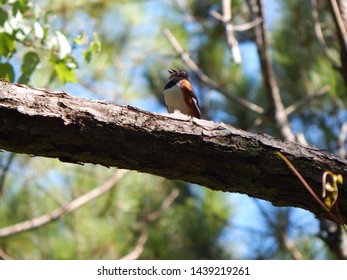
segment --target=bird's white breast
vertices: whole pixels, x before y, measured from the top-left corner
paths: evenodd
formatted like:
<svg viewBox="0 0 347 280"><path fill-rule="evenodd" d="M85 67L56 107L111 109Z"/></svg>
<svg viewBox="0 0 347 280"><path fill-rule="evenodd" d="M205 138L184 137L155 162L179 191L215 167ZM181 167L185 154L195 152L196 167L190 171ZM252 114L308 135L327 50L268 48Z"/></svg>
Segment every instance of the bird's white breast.
<svg viewBox="0 0 347 280"><path fill-rule="evenodd" d="M188 114L189 112L188 108L184 100L184 96L181 90L178 85L176 85L172 87L167 89L163 92L164 98L164 102L167 108L169 113L174 113L175 110L177 110L184 114Z"/></svg>

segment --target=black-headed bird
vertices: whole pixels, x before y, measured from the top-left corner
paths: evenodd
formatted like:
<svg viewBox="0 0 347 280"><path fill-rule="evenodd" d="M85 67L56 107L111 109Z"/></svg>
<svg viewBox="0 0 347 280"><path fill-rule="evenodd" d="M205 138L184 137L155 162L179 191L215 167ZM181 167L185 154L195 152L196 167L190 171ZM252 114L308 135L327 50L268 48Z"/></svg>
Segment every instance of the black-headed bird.
<svg viewBox="0 0 347 280"><path fill-rule="evenodd" d="M169 80L164 88L163 95L163 100L166 107L169 113L174 113L178 111L184 114L197 118L201 119L201 113L198 100L188 75L185 71L179 71L171 69L167 71L171 74L170 75Z"/></svg>

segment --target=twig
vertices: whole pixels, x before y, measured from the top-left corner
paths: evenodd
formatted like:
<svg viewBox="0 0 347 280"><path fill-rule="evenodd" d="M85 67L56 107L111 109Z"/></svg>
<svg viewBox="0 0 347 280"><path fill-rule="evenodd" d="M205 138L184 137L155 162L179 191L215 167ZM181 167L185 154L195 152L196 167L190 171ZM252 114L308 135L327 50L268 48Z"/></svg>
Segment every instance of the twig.
<svg viewBox="0 0 347 280"><path fill-rule="evenodd" d="M262 18L260 18L258 17L247 23L239 25L233 25L234 31L240 32L249 30L262 23Z"/></svg>
<svg viewBox="0 0 347 280"><path fill-rule="evenodd" d="M334 68L338 69L339 67L336 63L327 45L322 31L322 27L319 20L319 16L318 9L317 0L311 0L312 12L312 17L314 25L314 29L319 43L328 59L330 60Z"/></svg>
<svg viewBox="0 0 347 280"><path fill-rule="evenodd" d="M285 112L288 116L303 107L317 98L321 97L322 96L327 93L330 89L329 85L325 85L315 93L304 98L285 108ZM258 117L254 122L254 126L256 127L262 124L267 115L265 115ZM301 143L305 145L308 145L302 134L298 134L296 138Z"/></svg>
<svg viewBox="0 0 347 280"><path fill-rule="evenodd" d="M211 79L205 74L201 70L184 50L175 37L169 29L166 28L162 31L171 44L175 51L179 54L181 58L184 62L195 74L198 78L208 86L220 92L227 98L232 101L237 103L247 109L256 113L260 114L264 114L264 109L261 107L238 96L234 95L229 92L224 91L219 84Z"/></svg>
<svg viewBox="0 0 347 280"><path fill-rule="evenodd" d="M218 88L219 84L211 79L203 73L200 69L190 57L187 52L185 52L181 45L179 43L176 38L171 31L167 28L166 27L163 31L164 34L171 44L175 50L181 57L182 59L193 72L197 75L199 79L205 83L213 88Z"/></svg>
<svg viewBox="0 0 347 280"><path fill-rule="evenodd" d="M293 241L290 240L287 234L286 230L286 226L288 223L285 226L276 224L265 209L264 208L259 202L259 201L255 199L252 201L254 201L260 211L270 227L272 229L276 230L275 237L279 242L285 246L295 260L300 260L304 259L303 256L296 246Z"/></svg>
<svg viewBox="0 0 347 280"><path fill-rule="evenodd" d="M5 237L21 233L22 232L38 228L60 218L62 216L73 211L87 203L103 194L113 188L125 174L128 170L117 170L115 174L109 179L98 187L66 204L65 206L58 208L45 215L29 220L22 222L6 227L0 229L0 237Z"/></svg>
<svg viewBox="0 0 347 280"><path fill-rule="evenodd" d="M339 8L341 16L341 18L346 29L347 29L347 1L343 0L339 0L338 3Z"/></svg>
<svg viewBox="0 0 347 280"><path fill-rule="evenodd" d="M0 260L11 260L12 259L4 250L0 249Z"/></svg>
<svg viewBox="0 0 347 280"><path fill-rule="evenodd" d="M176 187L175 189L173 189L169 196L165 199L159 209L156 210L147 215L147 221L151 222L159 218L162 214L162 213L168 209L178 196L179 195L179 191Z"/></svg>
<svg viewBox="0 0 347 280"><path fill-rule="evenodd" d="M237 32L243 32L251 29L258 25L262 22L262 19L260 18L256 18L251 21L243 24L237 25L233 25L233 30ZM224 20L224 16L214 10L211 10L210 13L212 16L218 20L223 22Z"/></svg>
<svg viewBox="0 0 347 280"><path fill-rule="evenodd" d="M296 136L297 142L298 142L303 145L305 146L309 146L309 145L303 133L302 132L298 132Z"/></svg>
<svg viewBox="0 0 347 280"><path fill-rule="evenodd" d="M292 240L288 238L287 234L285 234L284 239L283 241L286 247L292 255L295 260L303 260L304 258L303 256L295 244Z"/></svg>
<svg viewBox="0 0 347 280"><path fill-rule="evenodd" d="M130 253L119 259L122 260L135 260L139 258L142 253L144 249L144 247L148 239L148 231L147 227L144 227L139 238L135 247Z"/></svg>
<svg viewBox="0 0 347 280"><path fill-rule="evenodd" d="M145 223L141 231L141 233L136 245L134 249L128 254L119 259L124 260L133 260L138 259L139 255L140 256L144 249L145 244L148 238L148 228L149 222L152 222L160 217L163 213L165 211L169 208L178 196L180 191L176 188L172 190L172 191L166 198L161 205L160 208L148 214L144 219Z"/></svg>
<svg viewBox="0 0 347 280"><path fill-rule="evenodd" d="M336 0L329 0L328 2L330 10L331 13L336 27L340 49L340 55L341 65L340 72L344 79L345 84L347 85L347 28L342 17L342 13L343 13L345 17L346 12L345 9L345 5L340 5L340 8ZM343 10L342 12L340 9L341 7Z"/></svg>
<svg viewBox="0 0 347 280"><path fill-rule="evenodd" d="M315 99L320 97L329 92L330 88L330 86L328 85L326 85L321 88L315 93L308 96L300 100L289 106L285 109L286 114L289 115L296 111L302 107L303 107Z"/></svg>
<svg viewBox="0 0 347 280"><path fill-rule="evenodd" d="M232 14L231 7L232 5L231 0L222 0L222 5L223 15L221 15L215 11L211 11L210 14L223 23L225 28L228 47L231 49L232 58L236 64L242 64L242 60L238 43L237 39L235 37L234 32L234 28L231 22L232 18Z"/></svg>
<svg viewBox="0 0 347 280"><path fill-rule="evenodd" d="M270 55L264 23L263 0L249 0L253 18L258 18L258 17L263 19L261 23L255 27L255 31L256 43L260 60L261 68L264 82L268 98L269 106L269 111L272 117L274 122L277 126L280 134L285 140L290 141L294 141L295 137L289 124L288 119L281 97L279 88L276 82Z"/></svg>
<svg viewBox="0 0 347 280"><path fill-rule="evenodd" d="M332 10L334 14L334 18L339 32L340 33L344 43L344 47L347 47L347 28L344 23L344 21L342 17L342 14L338 5L337 0L331 0L329 1L331 4Z"/></svg>

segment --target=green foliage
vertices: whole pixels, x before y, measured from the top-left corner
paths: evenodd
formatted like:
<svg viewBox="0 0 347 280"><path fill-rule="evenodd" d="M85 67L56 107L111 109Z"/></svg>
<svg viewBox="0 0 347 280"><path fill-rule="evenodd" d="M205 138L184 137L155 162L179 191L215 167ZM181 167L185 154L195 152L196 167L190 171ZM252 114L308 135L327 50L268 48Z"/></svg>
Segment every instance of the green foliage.
<svg viewBox="0 0 347 280"><path fill-rule="evenodd" d="M266 112L269 108L269 101L263 84L253 29L235 33L244 61L242 65L234 65L228 46L223 23L211 16L211 10L222 13L221 1L110 1L40 1L40 5L32 1L4 1L0 11L0 77L11 81L50 88L73 82L75 91L82 96L142 107L146 110L165 111L159 96L168 77L167 69L176 68L189 71L206 119L230 122L236 127L256 132L263 131L278 137L276 126L266 115L259 115L237 104L230 96L241 97L262 107ZM108 193L56 221L35 230L0 239L0 248L13 258L28 259L118 259L132 252L142 237L146 237L139 259L146 259L294 258L283 242L283 237L291 238L305 258L329 258L330 256L316 237L313 218L301 224L302 215L293 223L294 211L285 210L262 209L260 218L254 212L244 228L233 222L238 213L250 205L232 203L229 196L179 182L173 182L144 174L128 173L117 186ZM310 96L327 84L331 89L324 97L317 98L296 110L289 116L294 132L302 132L309 142L332 152L338 151L340 127L345 121L346 87L341 76L316 39L309 2L286 0L276 4L272 1L266 9L276 6L278 14L265 12L265 19L275 77L285 106L289 106ZM17 156L6 170L8 153L0 153L0 179L4 178L0 200L0 228L43 215L98 186L116 171L92 165L81 166L67 165L54 160ZM220 85L224 92L211 88L193 74L162 33L163 28L169 28L183 49L205 74ZM323 2L319 12L325 38L334 64L339 64L339 45L334 35L334 25ZM248 3L242 0L232 1L232 23L237 25L249 22L251 18ZM174 188L181 193L168 208L162 211L161 206ZM148 216L159 209L160 216L154 220L149 220ZM240 231L242 237L227 239Z"/></svg>
<svg viewBox="0 0 347 280"><path fill-rule="evenodd" d="M25 233L5 239L0 239L0 248L6 248L7 253L17 258L62 259L110 259L119 258L131 252L134 248L143 229L149 231L149 236L140 258L170 259L221 258L226 257L225 252L221 246L215 243L230 214L230 208L222 194L210 191L203 191L200 198L184 194L187 185L181 183L179 187L180 195L168 209L160 210L163 202L177 185L161 178L142 174L128 173L124 179L108 194L102 196L61 219L46 225L37 230ZM0 207L1 212L0 227L13 223L39 216L59 207L58 201L62 200L68 202L94 188L100 184L115 171L89 165L82 167L70 165L69 173L61 162L45 159L30 159L30 165L33 171L40 172L40 176L33 177L29 169L18 166L13 168L22 174L23 182L15 186L16 179L11 176L7 184L8 190L2 200ZM154 212L159 213L158 219L148 222L148 215Z"/></svg>
<svg viewBox="0 0 347 280"><path fill-rule="evenodd" d="M75 62L72 57L68 56L63 59L57 59L57 57L53 56L50 61L55 71L55 73L59 78L62 83L75 82L77 82L77 78L76 78L74 70L77 66Z"/></svg>
<svg viewBox="0 0 347 280"><path fill-rule="evenodd" d="M73 51L70 43L67 37L61 31L54 31L54 29L49 23L49 16L43 15L38 6L26 0L10 1L0 9L0 26L2 31L0 34L0 59L5 59L6 63L2 64L1 72L1 77L15 81L15 76L19 76L17 83L28 84L34 75L37 67L46 68L45 73L40 73L40 81L51 80L58 78L61 83L77 82L76 71L78 68L77 58ZM89 62L100 50L100 43L95 32L94 40L86 51L86 61ZM15 61L13 58L14 54L20 57L23 62L21 67L22 75L15 75L14 67Z"/></svg>
<svg viewBox="0 0 347 280"><path fill-rule="evenodd" d="M5 57L6 58L10 58L14 52L15 50L15 40L8 34L3 32L1 33L0 34L0 55Z"/></svg>
<svg viewBox="0 0 347 280"><path fill-rule="evenodd" d="M92 58L92 57L101 52L101 43L96 32L93 33L94 41L90 43L90 47L89 49L84 51L83 54L84 58L87 63L90 63Z"/></svg>
<svg viewBox="0 0 347 280"><path fill-rule="evenodd" d="M4 11L1 7L0 9L0 25L3 26L3 25L6 21L8 17L8 15L6 11Z"/></svg>
<svg viewBox="0 0 347 280"><path fill-rule="evenodd" d="M24 84L28 84L30 80L31 75L33 74L36 68L40 61L40 59L37 53L32 51L30 51L26 53L23 58L23 62L21 68L22 75L20 77L18 81L18 83Z"/></svg>
<svg viewBox="0 0 347 280"><path fill-rule="evenodd" d="M8 81L9 81L13 82L14 80L15 75L14 70L11 64L7 63L0 63L0 77L6 79Z"/></svg>

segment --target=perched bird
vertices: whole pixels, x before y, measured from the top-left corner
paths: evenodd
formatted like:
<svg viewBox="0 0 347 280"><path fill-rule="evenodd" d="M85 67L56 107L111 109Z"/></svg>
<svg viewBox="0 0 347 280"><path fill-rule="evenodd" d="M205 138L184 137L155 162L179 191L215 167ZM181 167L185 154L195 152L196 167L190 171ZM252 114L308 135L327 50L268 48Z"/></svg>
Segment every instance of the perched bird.
<svg viewBox="0 0 347 280"><path fill-rule="evenodd" d="M201 119L201 113L197 97L191 83L190 79L188 75L185 71L179 71L171 69L167 71L171 74L170 75L169 80L165 86L163 93L163 100L166 107L169 113L174 113L175 111L179 111L184 114L197 118Z"/></svg>

